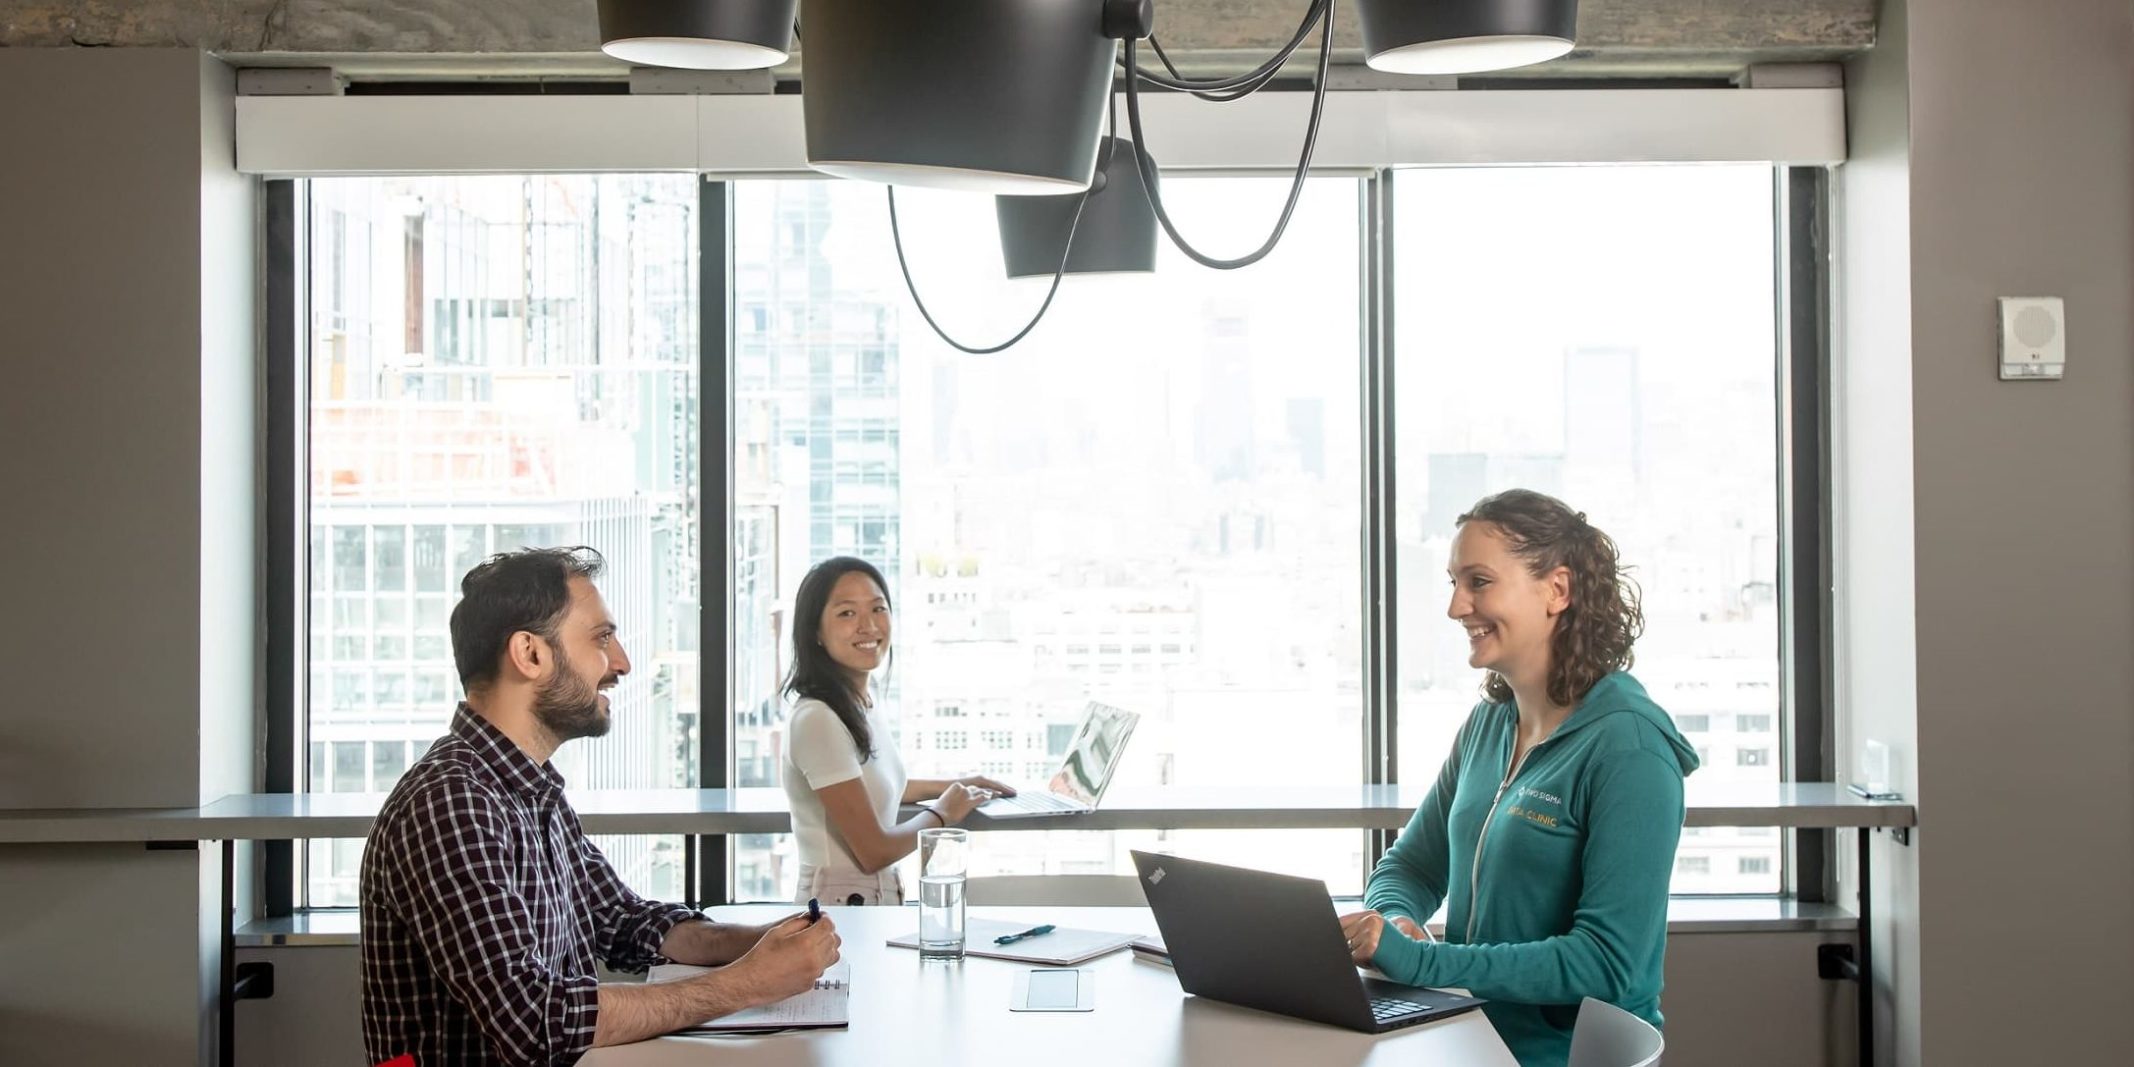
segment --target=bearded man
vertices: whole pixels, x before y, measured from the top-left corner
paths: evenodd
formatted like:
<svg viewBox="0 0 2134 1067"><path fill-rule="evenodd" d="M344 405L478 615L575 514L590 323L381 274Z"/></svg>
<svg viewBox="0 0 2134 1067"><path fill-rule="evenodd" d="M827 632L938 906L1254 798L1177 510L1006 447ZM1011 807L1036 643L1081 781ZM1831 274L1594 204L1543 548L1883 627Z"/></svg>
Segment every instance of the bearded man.
<svg viewBox="0 0 2134 1067"><path fill-rule="evenodd" d="M603 568L599 553L582 548L521 550L492 557L466 574L450 622L454 658L466 693L448 730L399 780L367 837L360 878L363 1031L369 1063L410 1055L423 1067L463 1064L570 1064L592 1047L637 1041L807 990L840 953L834 923L801 915L764 926L712 923L690 908L644 900L623 884L600 851L587 840L549 757L566 741L603 736L610 727L609 690L631 669L615 624L593 582ZM692 979L655 985L599 982L595 958L620 971L668 961L719 967Z"/></svg>

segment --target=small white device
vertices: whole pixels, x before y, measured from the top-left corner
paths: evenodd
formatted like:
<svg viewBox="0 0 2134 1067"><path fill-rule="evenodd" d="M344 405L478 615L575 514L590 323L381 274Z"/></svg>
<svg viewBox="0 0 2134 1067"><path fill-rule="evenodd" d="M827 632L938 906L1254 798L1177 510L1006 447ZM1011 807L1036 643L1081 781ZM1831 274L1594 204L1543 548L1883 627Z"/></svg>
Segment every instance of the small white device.
<svg viewBox="0 0 2134 1067"><path fill-rule="evenodd" d="M2066 360L2065 343L2065 313L2062 299L2057 297L2000 297L1999 303L1999 377L2003 380L2058 380L2063 378Z"/></svg>
<svg viewBox="0 0 2134 1067"><path fill-rule="evenodd" d="M1019 973L1016 977L1010 1007L1011 1011L1085 1012L1094 1010L1094 975L1090 972L1078 969L1039 968Z"/></svg>

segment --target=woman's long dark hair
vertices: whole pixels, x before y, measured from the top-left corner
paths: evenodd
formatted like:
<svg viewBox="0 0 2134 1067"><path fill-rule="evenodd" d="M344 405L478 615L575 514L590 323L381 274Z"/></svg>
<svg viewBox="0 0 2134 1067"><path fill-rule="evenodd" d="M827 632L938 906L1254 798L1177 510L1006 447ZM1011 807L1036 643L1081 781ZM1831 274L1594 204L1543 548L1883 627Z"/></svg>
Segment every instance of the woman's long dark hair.
<svg viewBox="0 0 2134 1067"><path fill-rule="evenodd" d="M790 697L823 701L839 717L852 737L862 764L876 755L861 695L853 691L847 671L835 662L820 641L822 620L831 592L842 577L855 572L868 576L882 592L885 604L891 603L887 583L876 566L855 557L833 557L816 564L804 577L796 594L792 629L793 659L782 691Z"/></svg>
<svg viewBox="0 0 2134 1067"><path fill-rule="evenodd" d="M1551 658L1547 679L1548 699L1559 706L1574 707L1601 677L1634 664L1632 646L1644 629L1639 589L1620 563L1616 542L1560 500L1531 490L1513 489L1483 499L1456 521L1461 526L1473 521L1492 524L1502 533L1512 554L1523 561L1535 578L1562 566L1570 572L1570 604L1559 618L1550 643ZM1489 671L1484 682L1485 698L1500 703L1512 701L1512 689L1502 676Z"/></svg>

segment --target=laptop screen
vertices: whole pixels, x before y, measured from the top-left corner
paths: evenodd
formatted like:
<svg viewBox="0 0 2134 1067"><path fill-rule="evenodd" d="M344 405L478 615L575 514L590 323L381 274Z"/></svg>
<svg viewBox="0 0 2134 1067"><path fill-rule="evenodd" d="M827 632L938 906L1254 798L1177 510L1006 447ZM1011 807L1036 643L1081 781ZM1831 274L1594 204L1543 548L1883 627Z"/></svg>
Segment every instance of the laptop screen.
<svg viewBox="0 0 2134 1067"><path fill-rule="evenodd" d="M1051 792L1093 807L1106 788L1138 719L1137 714L1091 701L1059 769L1046 786Z"/></svg>

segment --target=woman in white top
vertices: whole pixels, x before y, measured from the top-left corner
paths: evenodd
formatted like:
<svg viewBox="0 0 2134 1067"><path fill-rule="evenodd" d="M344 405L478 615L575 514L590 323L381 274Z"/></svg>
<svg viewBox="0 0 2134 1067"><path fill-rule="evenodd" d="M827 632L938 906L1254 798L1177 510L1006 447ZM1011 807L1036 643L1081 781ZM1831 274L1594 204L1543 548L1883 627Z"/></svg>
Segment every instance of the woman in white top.
<svg viewBox="0 0 2134 1067"><path fill-rule="evenodd" d="M869 693L868 675L885 662L890 648L891 610L885 582L876 567L853 557L837 557L819 563L804 577L795 599L793 660L784 691L796 699L789 724L783 779L789 801L800 866L798 900L840 904L901 904L904 898L892 865L915 849L920 829L955 824L985 800L1015 791L988 778L974 776L952 780L908 780L895 748L876 744L889 735ZM919 804L921 813L900 823L896 818L902 804Z"/></svg>

